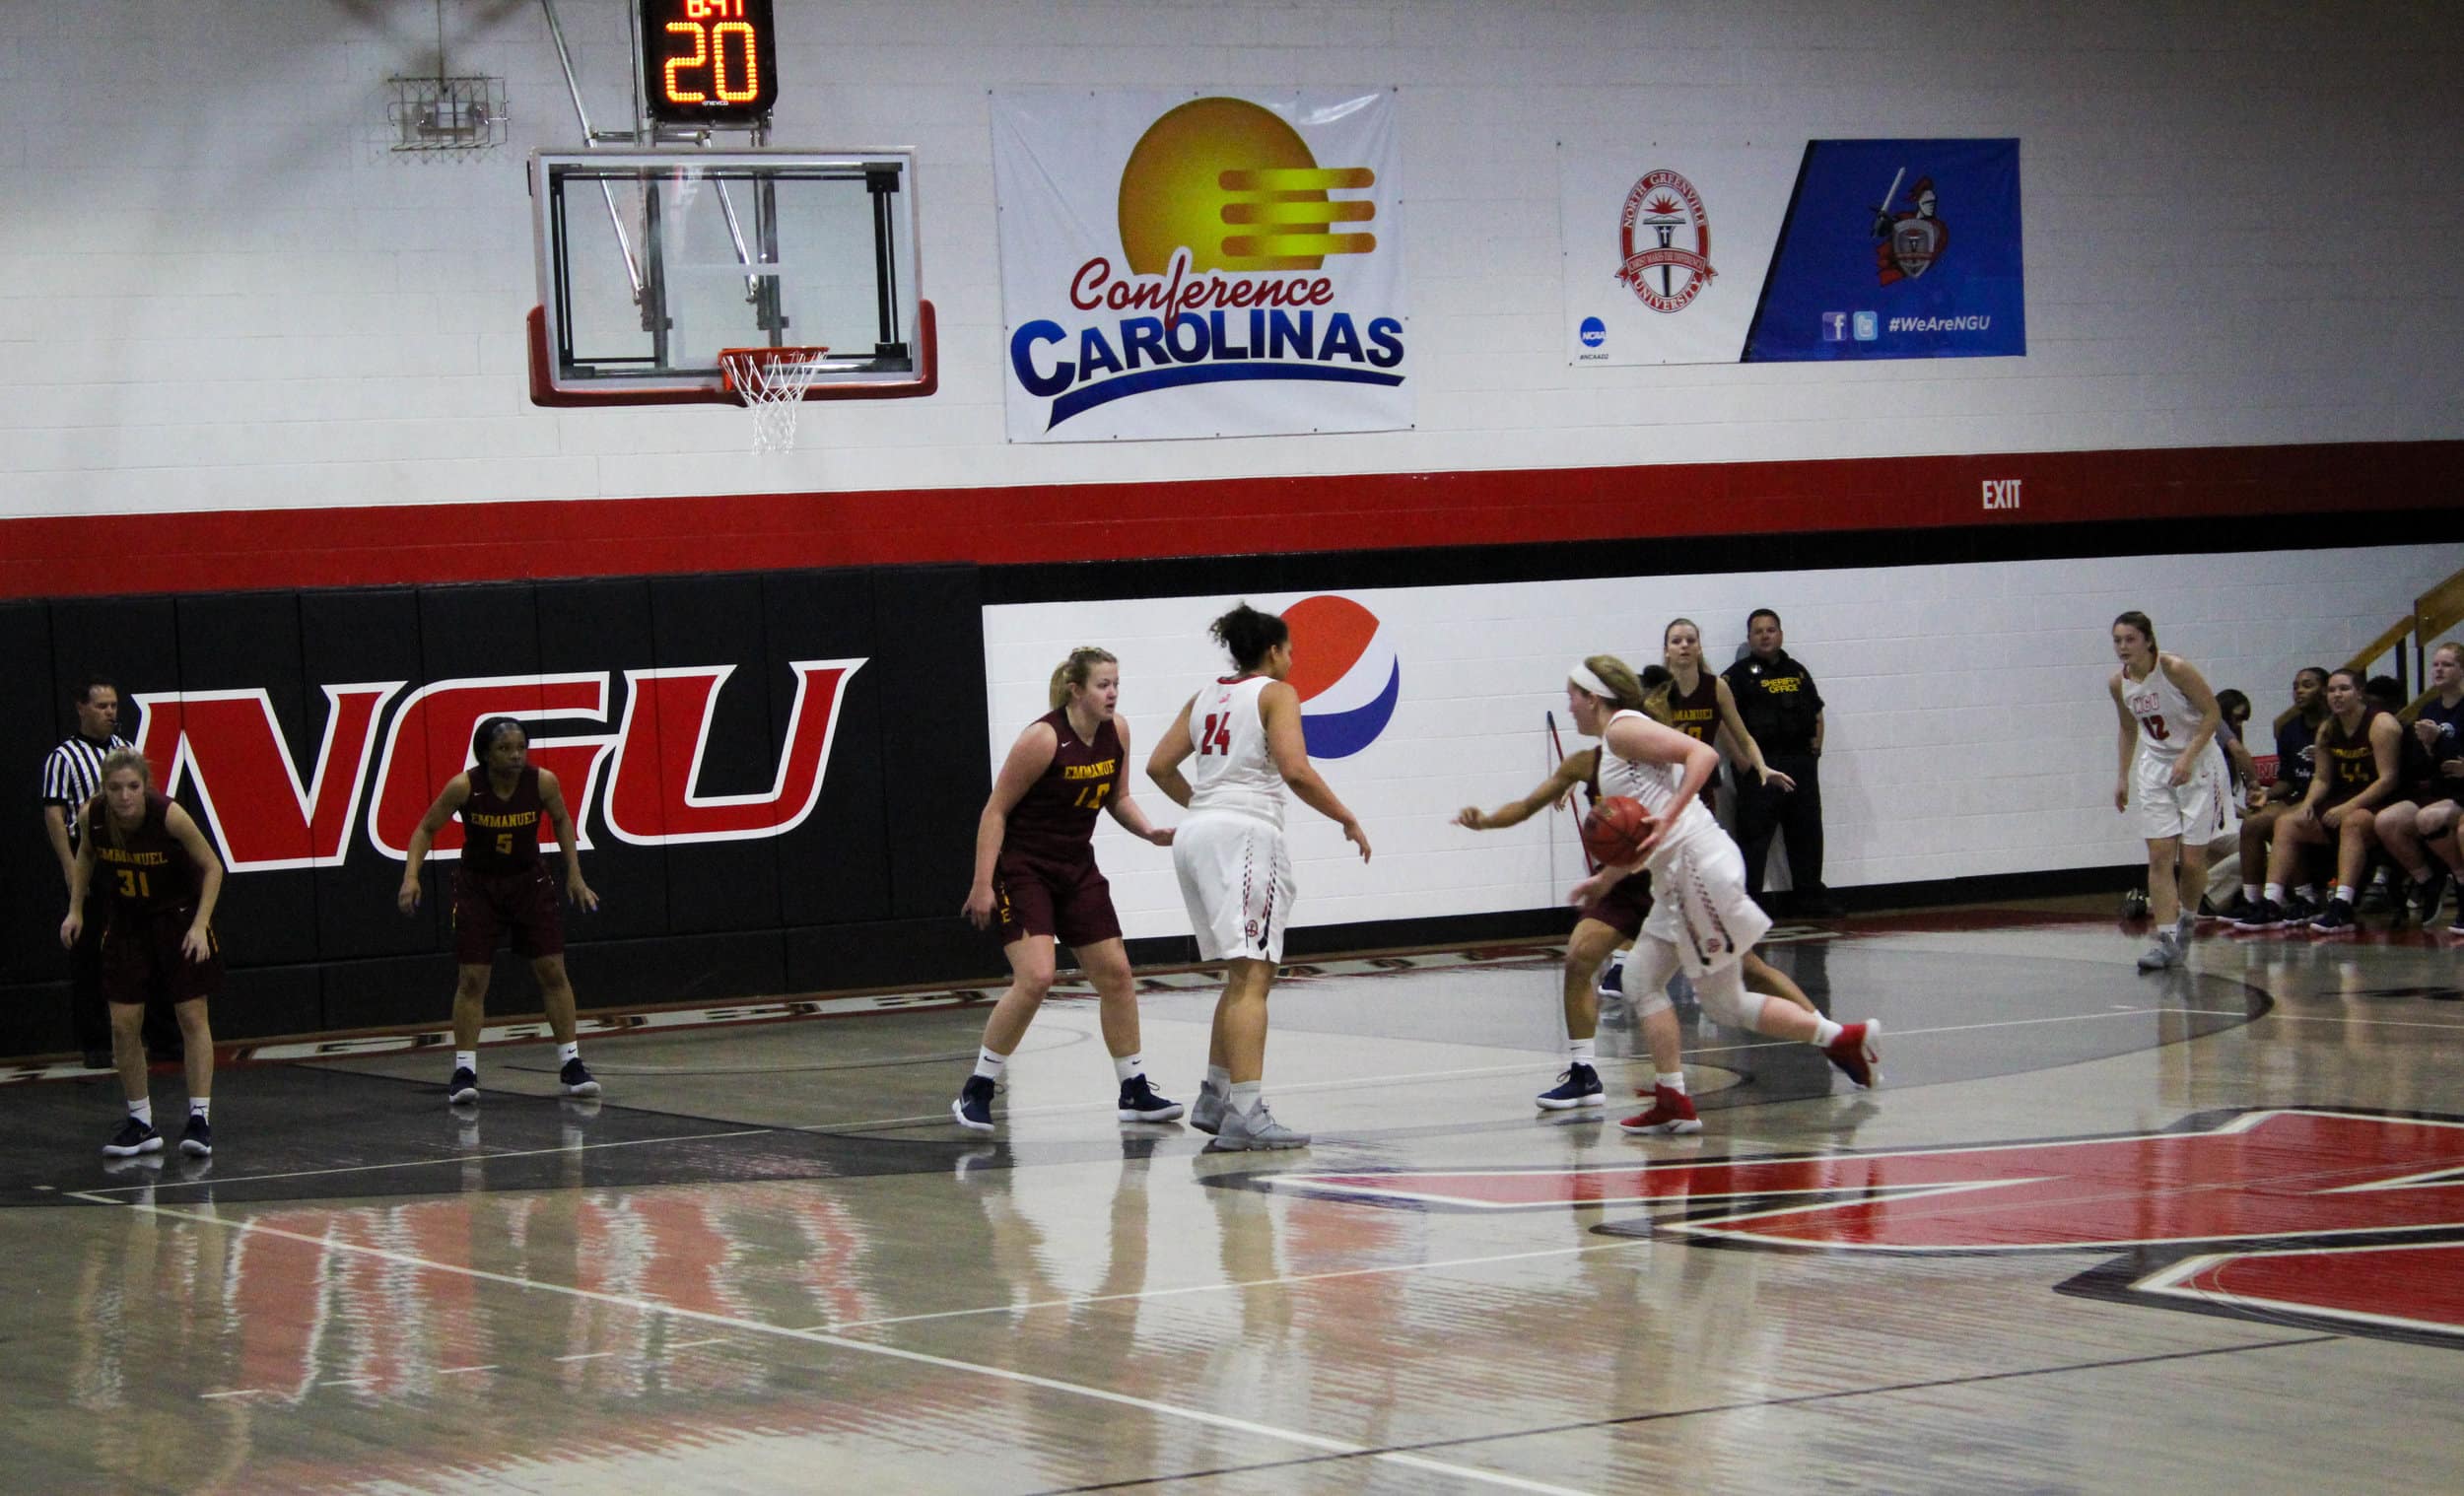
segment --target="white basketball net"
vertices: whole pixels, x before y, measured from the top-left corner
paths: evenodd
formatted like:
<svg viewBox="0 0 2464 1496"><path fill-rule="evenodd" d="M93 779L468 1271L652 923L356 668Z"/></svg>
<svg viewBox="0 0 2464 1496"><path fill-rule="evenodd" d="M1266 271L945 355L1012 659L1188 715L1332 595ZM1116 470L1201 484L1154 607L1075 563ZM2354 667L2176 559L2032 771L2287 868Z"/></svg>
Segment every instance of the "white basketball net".
<svg viewBox="0 0 2464 1496"><path fill-rule="evenodd" d="M759 454L793 450L801 403L822 368L824 350L799 350L777 353L767 350L722 352L720 360L734 383L736 393L755 418L752 449Z"/></svg>

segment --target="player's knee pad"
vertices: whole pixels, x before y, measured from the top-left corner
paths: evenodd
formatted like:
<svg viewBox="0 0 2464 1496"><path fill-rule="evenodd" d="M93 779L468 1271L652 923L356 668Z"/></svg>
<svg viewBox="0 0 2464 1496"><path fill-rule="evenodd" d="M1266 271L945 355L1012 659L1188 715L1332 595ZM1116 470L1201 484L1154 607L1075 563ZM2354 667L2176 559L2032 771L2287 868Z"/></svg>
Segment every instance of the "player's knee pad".
<svg viewBox="0 0 2464 1496"><path fill-rule="evenodd" d="M1630 1010L1638 1019L1655 1015L1670 1008L1672 1004L1665 988L1679 965L1675 947L1646 935L1637 940L1627 955L1622 972L1622 986Z"/></svg>
<svg viewBox="0 0 2464 1496"><path fill-rule="evenodd" d="M1742 962L1732 961L1696 980L1696 989L1703 1013L1717 1022L1731 1027L1752 1029L1765 1000L1761 995L1747 992L1744 986Z"/></svg>

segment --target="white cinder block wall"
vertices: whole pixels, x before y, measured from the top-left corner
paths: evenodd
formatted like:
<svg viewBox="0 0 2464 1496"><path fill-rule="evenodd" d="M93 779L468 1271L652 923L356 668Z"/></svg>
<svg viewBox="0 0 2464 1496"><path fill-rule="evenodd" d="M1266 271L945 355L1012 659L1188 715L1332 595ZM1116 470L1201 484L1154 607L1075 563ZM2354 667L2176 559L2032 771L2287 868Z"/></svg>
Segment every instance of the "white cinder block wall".
<svg viewBox="0 0 2464 1496"><path fill-rule="evenodd" d="M1913 3L1903 0L782 0L780 146L912 145L920 152L923 287L943 314L944 389L934 400L814 408L805 451L764 464L746 454L742 414L716 408L546 412L526 403L520 316L535 300L522 158L582 142L537 4L445 0L445 65L508 80L513 140L466 164L401 160L382 149L386 76L436 69L436 10L425 0L96 0L68 6L19 0L0 16L0 518L166 510L863 489L2456 437L2464 378L2464 308L2449 261L2463 229L2464 34L2452 6L2231 0L2166 4ZM1416 431L1341 438L1006 446L987 91L1027 86L1232 89L1340 84L1400 87L1409 200L1396 212L1423 366ZM1856 135L2016 135L2022 139L2031 353L2022 361L1569 371L1561 349L1554 142L1590 138L1675 145ZM558 0L597 126L618 123L630 77L624 0Z"/></svg>
<svg viewBox="0 0 2464 1496"><path fill-rule="evenodd" d="M1553 710L1568 751L1578 748L1562 701L1566 666L1590 652L1615 652L1637 667L1656 660L1663 628L1676 615L1697 620L1713 663L1733 659L1748 612L1766 604L1783 613L1790 651L1813 669L1827 706L1823 768L1827 882L1839 887L2136 863L2145 848L2110 802L2117 761L2109 621L2127 608L2151 613L2163 647L2189 657L2218 689L2236 685L2254 701L2252 751L2272 752L2268 726L2303 664L2341 665L2417 593L2464 564L2453 546L2413 546L1683 577L1619 578L1546 583L1345 590L1381 621L1371 668L1382 681L1386 649L1401 665L1401 699L1389 727L1362 752L1319 766L1367 830L1376 857L1363 867L1330 822L1294 802L1286 813L1302 891L1293 922L1311 925L1538 908L1559 901L1582 870L1571 815L1547 815L1507 831L1472 834L1447 823L1463 804L1492 808L1524 794L1551 770L1543 714ZM1076 645L1099 642L1119 655L1132 746L1130 786L1160 825L1180 817L1143 777L1144 759L1192 692L1227 667L1205 625L1239 598L1192 597L989 607L987 664L995 768L1021 727L1045 712L1050 671ZM1097 849L1129 936L1187 931L1168 853L1102 822ZM1279 611L1302 595L1268 591L1269 568L1251 603Z"/></svg>
<svg viewBox="0 0 2464 1496"><path fill-rule="evenodd" d="M785 460L750 457L742 413L713 408L547 411L527 403L521 317L536 299L523 158L582 142L537 4L445 0L445 66L507 80L512 141L468 163L401 159L383 149L387 75L436 70L436 10L425 0L18 0L0 6L0 519L192 510L1144 481L2249 443L2450 440L2464 434L2464 305L2451 260L2464 233L2464 32L2451 5L1695 0L783 0L779 146L911 145L919 152L923 288L941 312L944 387L933 400L809 408L803 450ZM1374 825L1379 861L1350 866L1303 812L1307 922L1526 907L1562 888L1571 841L1447 829L1455 804L1504 800L1543 770L1537 724L1571 654L1607 645L1646 661L1668 615L1692 614L1725 658L1751 605L1777 605L1831 702L1831 878L1846 884L2129 861L2138 853L2112 811L2105 619L2144 606L2175 646L2273 712L2293 667L2341 656L2464 555L2416 547L1366 592L1404 667L1404 705L1381 741L1330 772ZM1395 211L1421 360L1416 430L1347 437L1008 446L999 435L1002 343L987 99L1008 87L1278 89L1304 85L1399 87L1409 199ZM1568 369L1560 333L1557 140L1714 145L1858 135L2015 135L2022 140L2030 350L2026 359L1835 365ZM1145 742L1205 672L1211 599L995 610L988 620L996 752L1040 707L1042 676L1066 645L1104 638L1129 661L1130 714ZM596 125L617 124L631 74L624 0L558 0ZM1181 927L1160 853L1106 843L1133 933Z"/></svg>

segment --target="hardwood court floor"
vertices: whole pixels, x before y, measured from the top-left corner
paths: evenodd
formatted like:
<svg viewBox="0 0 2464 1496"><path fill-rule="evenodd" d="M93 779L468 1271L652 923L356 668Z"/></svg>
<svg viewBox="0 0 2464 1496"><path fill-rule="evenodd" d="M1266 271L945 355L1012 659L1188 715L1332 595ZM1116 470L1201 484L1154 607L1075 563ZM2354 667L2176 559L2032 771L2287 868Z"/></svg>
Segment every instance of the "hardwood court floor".
<svg viewBox="0 0 2464 1496"><path fill-rule="evenodd" d="M1213 1155L1182 1125L1119 1125L1091 1001L1055 999L1012 1063L1003 1132L982 1140L946 1121L983 1017L979 1004L591 1040L603 1104L560 1102L542 1046L490 1050L475 1115L447 1112L437 1051L236 1067L218 1087L216 1158L106 1170L94 1150L114 1117L103 1079L0 1086L19 1144L0 1168L0 1250L9 1258L0 1394L8 1491L1173 1491L2238 1492L2455 1489L2464 1449L2464 1020L2458 949L2438 937L2202 939L2188 972L2142 978L2113 923L2036 910L1873 918L1772 950L1828 1008L1884 1021L1886 1088L1855 1094L1812 1051L1689 1028L1689 1066L1709 1129L1701 1139L1633 1140L1601 1115L1535 1112L1560 1063L1551 953L1531 949L1327 968L1277 988L1268 1096L1319 1144L1297 1155ZM1186 1101L1201 1068L1209 996L1185 985L1146 999L1144 1049L1161 1089ZM1644 1072L1614 1012L1602 1036L1612 1089ZM178 1114L177 1079L157 1077L158 1109Z"/></svg>

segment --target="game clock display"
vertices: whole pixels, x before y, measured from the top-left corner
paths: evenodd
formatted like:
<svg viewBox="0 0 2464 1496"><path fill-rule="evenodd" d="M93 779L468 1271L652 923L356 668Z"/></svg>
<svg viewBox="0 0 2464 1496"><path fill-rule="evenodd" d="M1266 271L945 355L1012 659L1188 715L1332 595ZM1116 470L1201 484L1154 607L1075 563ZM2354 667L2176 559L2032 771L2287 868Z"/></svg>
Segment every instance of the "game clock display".
<svg viewBox="0 0 2464 1496"><path fill-rule="evenodd" d="M640 0L649 115L659 123L752 123L770 114L778 92L773 30L773 0Z"/></svg>

